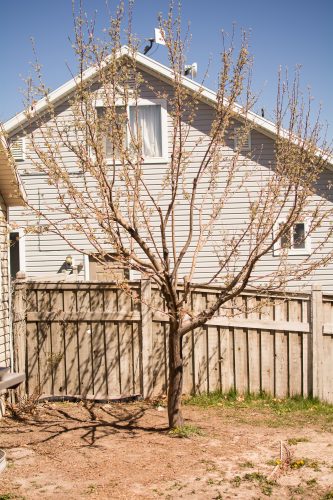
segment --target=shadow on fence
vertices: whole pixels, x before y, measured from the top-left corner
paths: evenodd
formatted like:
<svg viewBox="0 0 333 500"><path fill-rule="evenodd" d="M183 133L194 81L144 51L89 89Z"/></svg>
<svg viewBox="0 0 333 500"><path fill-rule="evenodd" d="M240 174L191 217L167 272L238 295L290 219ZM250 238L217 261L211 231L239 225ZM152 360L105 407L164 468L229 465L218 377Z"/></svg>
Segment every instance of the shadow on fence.
<svg viewBox="0 0 333 500"><path fill-rule="evenodd" d="M14 299L14 340L16 369L26 371L26 391L29 395L38 387L42 395L63 396L77 396L96 399L111 399L132 396L156 397L166 392L168 367L168 320L159 290L148 280L130 283L131 294L112 282L33 282L22 278L16 280ZM184 379L184 393L207 392L211 391L266 392L277 397L300 395L305 397L312 395L333 403L333 296L323 296L320 289L314 286L311 294L299 294L262 296L247 292L238 297L230 307L220 311L218 316L210 320L205 326L190 333L183 339ZM195 288L191 297L191 307L194 312L206 307L217 296L218 288Z"/></svg>

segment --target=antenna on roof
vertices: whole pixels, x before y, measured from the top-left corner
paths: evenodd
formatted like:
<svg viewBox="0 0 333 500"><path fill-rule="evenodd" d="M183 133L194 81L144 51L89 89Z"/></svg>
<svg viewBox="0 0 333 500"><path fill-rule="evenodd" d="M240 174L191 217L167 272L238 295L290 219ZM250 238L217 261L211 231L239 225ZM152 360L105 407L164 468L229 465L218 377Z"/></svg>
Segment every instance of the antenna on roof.
<svg viewBox="0 0 333 500"><path fill-rule="evenodd" d="M145 56L147 54L152 47L155 40L154 38L150 38L146 40L149 42L149 45L146 45L143 52Z"/></svg>
<svg viewBox="0 0 333 500"><path fill-rule="evenodd" d="M196 62L195 62L190 65L185 65L184 71L184 75L186 76L190 75L192 79L196 77L197 73L198 66Z"/></svg>
<svg viewBox="0 0 333 500"><path fill-rule="evenodd" d="M165 45L165 42L162 30L157 28L155 28L155 36L156 37L147 39L147 40L149 43L149 45L146 45L143 52L145 56L148 52L149 52L152 47L154 42L161 45Z"/></svg>

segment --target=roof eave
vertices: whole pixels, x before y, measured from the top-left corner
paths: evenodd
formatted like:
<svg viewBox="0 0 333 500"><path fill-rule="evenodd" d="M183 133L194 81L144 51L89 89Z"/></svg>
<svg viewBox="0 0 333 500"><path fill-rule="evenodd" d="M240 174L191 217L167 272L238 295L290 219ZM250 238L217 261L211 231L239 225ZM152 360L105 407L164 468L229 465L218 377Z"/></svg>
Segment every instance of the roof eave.
<svg viewBox="0 0 333 500"><path fill-rule="evenodd" d="M173 77L173 73L171 69L160 63L138 52L132 52L125 44L119 51L119 58L126 55L130 57L135 56L136 62L149 72L168 81L172 81ZM262 117L251 111L246 110L241 106L235 103L234 111L241 119L245 119L251 123L259 131L271 139L276 139L278 132L276 125L272 122ZM74 77L60 87L49 94L36 103L33 111L34 115L45 111L50 103L54 104L63 99L75 89L79 77ZM183 85L190 90L198 93L199 98L214 106L217 102L217 94L213 91L194 81L184 76L182 80ZM29 118L26 112L22 111L2 125L7 134L12 134L25 124ZM82 79L84 81L94 77L99 71L99 67L93 66L83 72ZM289 136L288 131L279 129L279 136L288 140ZM329 156L325 159L328 165L333 169L333 158ZM110 57L107 57L103 62L104 66L108 64ZM318 149L318 155L322 157L322 152Z"/></svg>

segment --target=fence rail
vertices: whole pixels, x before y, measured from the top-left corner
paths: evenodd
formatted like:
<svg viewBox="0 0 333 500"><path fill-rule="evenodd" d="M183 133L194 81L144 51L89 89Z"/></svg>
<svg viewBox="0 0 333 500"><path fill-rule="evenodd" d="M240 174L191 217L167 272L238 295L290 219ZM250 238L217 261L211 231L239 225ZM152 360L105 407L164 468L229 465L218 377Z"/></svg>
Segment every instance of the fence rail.
<svg viewBox="0 0 333 500"><path fill-rule="evenodd" d="M104 399L140 394L146 397L156 396L166 391L168 366L168 317L158 289L148 280L130 283L130 293L114 284L98 282L31 282L23 278L17 280L14 298L14 344L16 368L25 371L27 376L25 390L30 394L37 388L46 395L78 395ZM197 329L184 337L182 351L184 362L184 393L202 392L214 390L248 392L264 391L277 397L292 395L312 395L333 403L333 296L323 295L320 289L314 286L311 294L273 295L267 296L246 292L239 297L227 308L223 309L203 327ZM216 298L219 289L203 287L192 291L189 314L205 308Z"/></svg>

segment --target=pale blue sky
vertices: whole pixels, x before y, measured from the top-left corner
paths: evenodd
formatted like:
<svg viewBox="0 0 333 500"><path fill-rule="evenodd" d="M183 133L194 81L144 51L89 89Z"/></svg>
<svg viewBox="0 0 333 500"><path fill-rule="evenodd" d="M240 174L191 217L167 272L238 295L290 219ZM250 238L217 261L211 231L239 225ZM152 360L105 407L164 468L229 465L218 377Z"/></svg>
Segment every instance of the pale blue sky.
<svg viewBox="0 0 333 500"><path fill-rule="evenodd" d="M333 0L279 0L238 0L233 2L222 0L183 0L183 21L191 21L192 42L189 60L198 62L200 77L207 66L208 59L212 60L206 85L214 89L216 84L217 67L221 45L221 28L230 33L234 22L239 29L243 28L251 31L250 49L254 57L254 83L256 91L260 91L260 98L255 110L265 107L266 118L272 118L275 104L277 72L279 66L287 67L291 70L298 64L302 65L302 81L304 90L310 85L315 105L323 104L322 119L329 123L329 135L333 138L333 29ZM2 56L0 107L0 120L4 121L23 109L20 91L24 86L21 78L29 74L32 55L30 37L34 37L46 83L52 90L71 78L66 62L75 70L74 58L68 37L72 32L71 0L16 0L11 2L2 0L1 4L0 37ZM158 11L167 12L167 0L136 0L134 30L142 39L152 37ZM104 28L105 0L86 0L85 6L90 14L97 8L97 34ZM161 45L156 52L151 51L152 57L166 64L166 51ZM118 2L109 0L111 6Z"/></svg>

